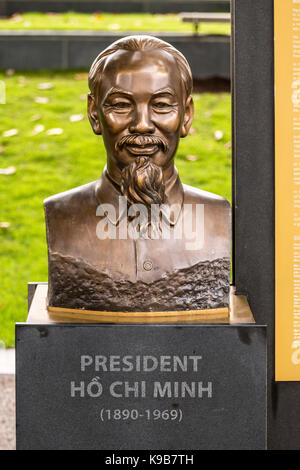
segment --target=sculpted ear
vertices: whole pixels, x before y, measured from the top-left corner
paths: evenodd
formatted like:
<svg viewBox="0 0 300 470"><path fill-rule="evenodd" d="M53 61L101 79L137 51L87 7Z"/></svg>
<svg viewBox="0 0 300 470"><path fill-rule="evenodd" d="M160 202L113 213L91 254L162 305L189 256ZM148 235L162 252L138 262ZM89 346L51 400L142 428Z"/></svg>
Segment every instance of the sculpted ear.
<svg viewBox="0 0 300 470"><path fill-rule="evenodd" d="M185 137L187 136L191 126L193 120L194 114L194 105L192 96L190 95L187 99L185 107L184 119L182 124L180 137Z"/></svg>
<svg viewBox="0 0 300 470"><path fill-rule="evenodd" d="M94 97L90 92L88 95L88 115L90 123L95 134L100 135L102 134L102 130L101 125L98 114L97 105Z"/></svg>

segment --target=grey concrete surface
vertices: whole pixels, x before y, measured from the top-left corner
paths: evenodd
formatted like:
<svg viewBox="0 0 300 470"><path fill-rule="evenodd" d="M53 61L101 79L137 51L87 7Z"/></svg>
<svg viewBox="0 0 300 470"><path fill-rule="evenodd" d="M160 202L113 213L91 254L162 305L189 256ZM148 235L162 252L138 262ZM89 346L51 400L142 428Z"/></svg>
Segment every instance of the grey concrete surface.
<svg viewBox="0 0 300 470"><path fill-rule="evenodd" d="M14 450L16 445L15 440L15 376L11 374L0 374L0 450Z"/></svg>
<svg viewBox="0 0 300 470"><path fill-rule="evenodd" d="M0 346L0 374L14 374L15 372L15 349L9 349L1 348Z"/></svg>

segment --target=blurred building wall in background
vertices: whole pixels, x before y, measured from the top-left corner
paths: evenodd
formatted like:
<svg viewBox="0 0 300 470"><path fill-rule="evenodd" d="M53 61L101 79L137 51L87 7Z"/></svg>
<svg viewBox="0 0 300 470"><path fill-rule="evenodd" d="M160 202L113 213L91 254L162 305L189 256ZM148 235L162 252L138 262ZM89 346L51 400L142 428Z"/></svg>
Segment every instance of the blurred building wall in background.
<svg viewBox="0 0 300 470"><path fill-rule="evenodd" d="M42 12L65 12L69 11L86 12L94 12L98 11L105 12L112 12L127 13L134 12L157 13L188 12L192 11L207 12L230 12L230 0L136 0L116 0L112 2L111 0L0 0L0 16L9 16L17 12L27 12L31 11Z"/></svg>

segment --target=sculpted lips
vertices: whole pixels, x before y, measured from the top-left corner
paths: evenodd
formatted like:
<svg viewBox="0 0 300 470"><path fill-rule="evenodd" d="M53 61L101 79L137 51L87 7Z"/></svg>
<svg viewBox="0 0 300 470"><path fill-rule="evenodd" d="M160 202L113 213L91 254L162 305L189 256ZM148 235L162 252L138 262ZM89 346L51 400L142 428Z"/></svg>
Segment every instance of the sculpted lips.
<svg viewBox="0 0 300 470"><path fill-rule="evenodd" d="M160 147L165 153L168 149L168 145L166 141L162 138L157 136L149 135L131 134L122 137L116 144L115 147L116 150L121 150L125 145L128 150L132 154L137 156L146 155L151 155L158 151Z"/></svg>
<svg viewBox="0 0 300 470"><path fill-rule="evenodd" d="M145 155L151 155L155 153L158 149L159 147L156 145L136 146L128 145L127 147L129 152L135 155L140 155L138 156Z"/></svg>

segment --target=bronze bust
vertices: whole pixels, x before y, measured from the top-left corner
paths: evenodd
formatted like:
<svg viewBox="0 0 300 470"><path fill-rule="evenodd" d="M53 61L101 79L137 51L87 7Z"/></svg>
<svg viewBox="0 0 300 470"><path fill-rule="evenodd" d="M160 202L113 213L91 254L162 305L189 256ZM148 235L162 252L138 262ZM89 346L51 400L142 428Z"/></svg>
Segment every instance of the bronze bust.
<svg viewBox="0 0 300 470"><path fill-rule="evenodd" d="M93 131L103 137L107 155L107 165L98 181L46 198L45 205L49 266L48 302L50 306L77 309L118 312L148 312L210 309L228 306L230 274L230 205L223 197L182 184L173 163L179 139L188 134L193 118L192 77L189 65L183 55L168 43L149 36L130 36L117 41L100 53L91 66L89 77L88 114Z"/></svg>

